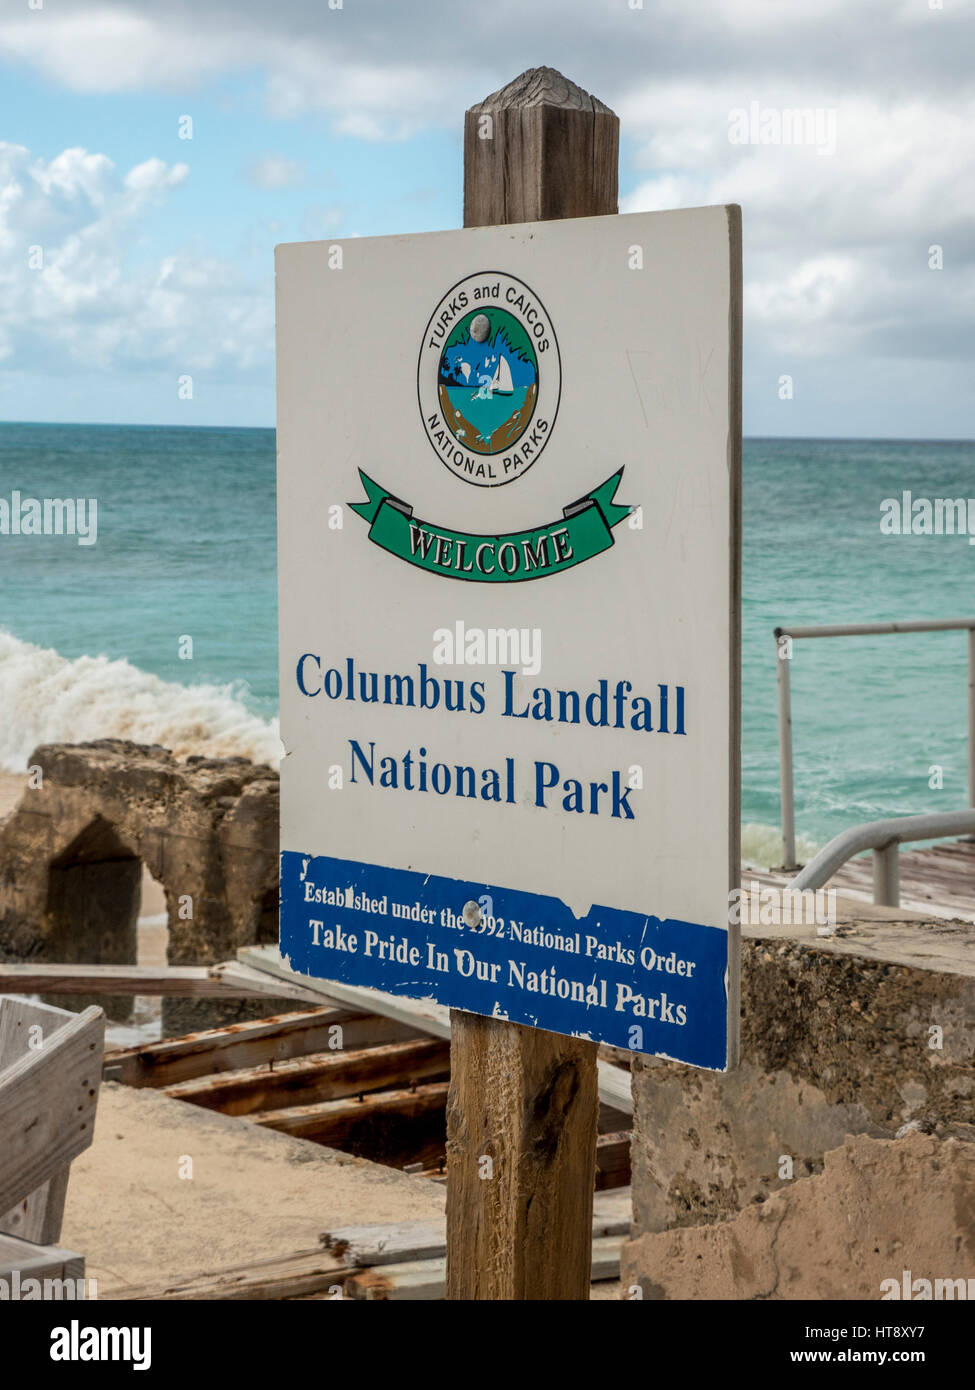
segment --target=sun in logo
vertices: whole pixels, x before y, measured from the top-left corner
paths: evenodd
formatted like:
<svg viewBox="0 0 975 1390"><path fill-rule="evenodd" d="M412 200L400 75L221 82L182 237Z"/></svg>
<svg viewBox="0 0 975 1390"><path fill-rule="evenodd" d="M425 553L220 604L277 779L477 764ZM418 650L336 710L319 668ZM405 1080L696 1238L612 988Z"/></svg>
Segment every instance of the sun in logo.
<svg viewBox="0 0 975 1390"><path fill-rule="evenodd" d="M531 422L538 396L538 362L532 340L518 319L503 308L493 306L468 313L455 325L443 349L438 370L439 401L444 421L457 440L472 452L483 455L503 453L515 444Z"/></svg>

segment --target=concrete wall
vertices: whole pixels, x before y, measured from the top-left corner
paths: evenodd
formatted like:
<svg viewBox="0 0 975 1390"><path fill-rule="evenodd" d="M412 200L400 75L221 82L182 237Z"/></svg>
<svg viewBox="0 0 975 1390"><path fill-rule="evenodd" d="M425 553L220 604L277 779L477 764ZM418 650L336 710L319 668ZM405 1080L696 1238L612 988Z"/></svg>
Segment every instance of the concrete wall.
<svg viewBox="0 0 975 1390"><path fill-rule="evenodd" d="M975 1144L912 1133L896 1141L856 1136L826 1155L823 1173L795 1181L761 1203L754 1203L732 1219L642 1236L624 1246L621 1274L625 1296L655 1299L718 1299L897 1300L921 1298L975 1299Z"/></svg>
<svg viewBox="0 0 975 1390"><path fill-rule="evenodd" d="M886 920L846 924L830 939L817 938L814 928L778 928L743 941L742 1006L742 1065L725 1077L650 1058L637 1058L632 1072L635 1109L633 1149L634 1242L628 1254L630 1278L661 1289L660 1245L639 1237L727 1221L824 1172L826 1154L843 1147L848 1134L889 1141L906 1132L927 1134L934 1143L975 1141L975 926ZM946 1228L935 1197L925 1195L932 1230ZM834 1250L821 1249L839 1280L844 1266ZM838 1284L833 1297L849 1297Z"/></svg>

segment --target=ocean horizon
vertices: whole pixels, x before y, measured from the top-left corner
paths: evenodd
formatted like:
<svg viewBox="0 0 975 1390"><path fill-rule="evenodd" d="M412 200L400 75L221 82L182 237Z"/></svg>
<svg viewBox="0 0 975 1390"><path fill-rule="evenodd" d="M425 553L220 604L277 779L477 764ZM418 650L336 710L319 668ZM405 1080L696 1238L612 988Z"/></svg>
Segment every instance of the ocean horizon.
<svg viewBox="0 0 975 1390"><path fill-rule="evenodd" d="M166 745L177 755L244 756L274 764L278 759L275 430L257 427L0 423L0 497L97 499L97 540L79 545L77 536L0 534L0 769L22 772L38 743L116 737ZM975 549L961 534L886 534L881 527L884 499L967 498L975 457L972 441L749 436L743 448L742 747L743 855L759 865L780 862L775 626L973 616ZM963 632L797 641L791 666L797 824L801 855L853 824L876 818L967 806L967 645Z"/></svg>

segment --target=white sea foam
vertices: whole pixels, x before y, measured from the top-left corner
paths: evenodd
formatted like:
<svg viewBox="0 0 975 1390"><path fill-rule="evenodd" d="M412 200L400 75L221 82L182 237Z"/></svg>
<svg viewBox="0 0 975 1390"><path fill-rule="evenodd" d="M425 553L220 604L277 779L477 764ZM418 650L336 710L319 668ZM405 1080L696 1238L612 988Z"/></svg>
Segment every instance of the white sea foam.
<svg viewBox="0 0 975 1390"><path fill-rule="evenodd" d="M741 826L741 856L743 864L760 869L766 869L782 865L783 857L781 827L755 823L746 823ZM820 847L816 841L801 834L796 835L796 853L799 863L806 863L813 857Z"/></svg>
<svg viewBox="0 0 975 1390"><path fill-rule="evenodd" d="M195 754L214 757L241 756L276 766L283 754L276 720L265 721L245 708L239 685L185 685L160 679L123 660L111 660L103 656L66 659L56 651L25 642L0 629L0 768L13 772L24 772L33 749L43 742L81 742L111 737L164 746L180 758Z"/></svg>

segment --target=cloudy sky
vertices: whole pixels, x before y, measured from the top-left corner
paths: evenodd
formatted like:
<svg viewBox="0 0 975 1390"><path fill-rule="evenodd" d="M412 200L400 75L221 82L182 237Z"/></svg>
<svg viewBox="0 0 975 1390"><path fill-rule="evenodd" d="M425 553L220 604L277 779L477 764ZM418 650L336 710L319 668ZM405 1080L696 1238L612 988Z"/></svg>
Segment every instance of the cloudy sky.
<svg viewBox="0 0 975 1390"><path fill-rule="evenodd" d="M462 111L530 66L553 65L613 107L622 120L621 211L733 202L742 204L745 235L745 427L747 434L973 438L975 421L975 0L678 0L341 0L72 0L0 0L0 419L259 425L273 424L273 245L279 241L425 231L460 226ZM778 113L800 107L820 114L802 143L775 142ZM177 382L192 374L193 401L179 400ZM784 375L793 378L793 399L779 398Z"/></svg>

